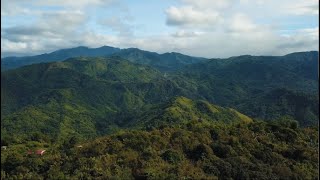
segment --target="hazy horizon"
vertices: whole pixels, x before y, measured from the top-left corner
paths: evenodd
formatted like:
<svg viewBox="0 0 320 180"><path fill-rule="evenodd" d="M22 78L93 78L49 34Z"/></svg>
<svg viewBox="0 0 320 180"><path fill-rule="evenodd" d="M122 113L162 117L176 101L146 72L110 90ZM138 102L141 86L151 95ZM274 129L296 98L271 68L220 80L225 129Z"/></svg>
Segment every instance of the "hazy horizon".
<svg viewBox="0 0 320 180"><path fill-rule="evenodd" d="M35 56L44 54L48 54L61 50L72 49L76 48L83 47L91 49L97 49L106 46L114 48L118 48L122 50L125 49L135 48L137 47L132 47L124 48L116 47L105 45L97 47L79 46L74 47L59 49L55 50L41 53L42 54L33 54L35 55L27 54L17 54L13 55L1 56L1 58L14 57L18 57ZM250 54L241 54L232 56L220 57L207 57L195 56L191 54L186 54L182 53L180 54L182 54L194 57L205 58L211 59L218 58L228 58L232 57L249 55L252 56L282 56L294 53L309 52L319 52L319 50L307 50L305 51L296 51L283 54L278 55L266 54L258 54L254 55ZM164 52L148 51L149 52L161 54L170 53L181 53L173 51ZM147 51L145 49L136 48L143 51Z"/></svg>
<svg viewBox="0 0 320 180"><path fill-rule="evenodd" d="M60 49L70 48L80 46L87 46L93 48L105 45L122 48L134 47L145 50L159 53L163 53L172 51L194 56L210 58L215 57L222 58L246 54L255 55L282 55L294 52L318 50L319 33L318 11L319 3L315 0L284 0L280 2L273 0L261 0L257 1L249 0L219 0L215 1L205 0L194 1L190 0L135 1L121 0L83 0L79 1L65 0L47 0L39 1L31 0L27 2L15 0L1 0L1 57L35 55L54 51Z"/></svg>

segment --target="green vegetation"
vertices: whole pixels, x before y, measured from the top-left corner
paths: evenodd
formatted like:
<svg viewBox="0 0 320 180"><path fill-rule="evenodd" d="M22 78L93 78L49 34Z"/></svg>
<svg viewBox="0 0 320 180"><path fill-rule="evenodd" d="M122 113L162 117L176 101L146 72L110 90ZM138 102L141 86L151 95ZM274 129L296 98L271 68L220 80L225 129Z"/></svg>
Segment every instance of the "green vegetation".
<svg viewBox="0 0 320 180"><path fill-rule="evenodd" d="M84 138L95 137L103 132L97 132L98 123L100 129L115 125L111 120L118 112L123 112L142 107L142 105L163 101L163 99L149 99L149 102L145 102L144 97L150 94L159 92L155 87L150 87L153 83L164 80L158 79L160 73L157 71L145 66L139 66L132 64L125 60L98 58L93 59L79 58L61 62L26 66L20 69L2 73L2 85L1 89L3 114L1 124L2 130L2 138L8 137L12 138L17 136L20 139L28 138L35 132L40 132L54 139L61 136L62 138L77 134ZM103 133L109 132L104 130ZM167 91L171 90L167 87ZM110 129L110 133L114 130Z"/></svg>
<svg viewBox="0 0 320 180"><path fill-rule="evenodd" d="M267 57L240 56L224 60L211 60L210 62L190 65L179 71L170 73L165 76L159 71L147 66L132 63L116 56L109 58L88 58L84 57L74 58L62 62L46 63L27 66L14 70L6 71L1 73L1 107L2 111L1 118L2 138L11 139L15 142L28 140L36 133L41 133L46 138L59 142L72 136L77 136L86 139L112 133L122 128L143 127L151 127L163 124L177 124L200 119L206 121L210 120L228 122L235 119L237 112L233 113L227 108L219 108L209 103L231 107L254 118L273 120L287 118L298 121L300 126L316 125L319 119L318 102L318 96L308 94L318 88L314 87L317 83L311 75L303 76L301 69L314 63L314 53L308 54L296 54L268 59ZM298 93L299 89L307 81L312 82ZM244 119L251 119L242 115L238 115ZM260 71L250 71L249 67ZM281 87L291 87L291 89L281 89ZM190 99L175 98L180 96ZM129 52L138 50L132 48ZM301 72L299 79L297 72ZM291 80L292 76L297 79ZM294 60L289 61L289 57Z"/></svg>
<svg viewBox="0 0 320 180"><path fill-rule="evenodd" d="M261 56L242 56L225 59L213 59L208 62L194 64L187 66L182 70L169 77L177 82L178 86L184 87L196 95L198 95L197 99L204 99L212 103L233 108L238 110L243 113L255 118L259 118L267 120L276 119L282 116L290 116L295 120L299 121L302 126L314 125L318 124L319 117L318 72L318 52L310 52L306 53L295 53L284 56L277 57ZM187 97L193 98L189 93Z"/></svg>
<svg viewBox="0 0 320 180"><path fill-rule="evenodd" d="M7 147L1 150L1 179L162 179L229 179L315 179L318 175L318 137L319 107L317 59L318 52L296 53L279 57L242 56L225 59L214 59L205 61L175 53L158 54L134 49L126 49L107 57L79 57L57 62L34 64L1 73L1 145ZM47 150L43 156L26 154L30 150L34 151L39 149Z"/></svg>
<svg viewBox="0 0 320 180"><path fill-rule="evenodd" d="M136 48L121 49L107 46L103 46L98 48L90 48L81 46L76 48L64 49L58 50L51 53L38 55L34 56L18 57L6 57L1 59L1 71L18 68L23 66L28 65L46 62L62 61L71 58L83 56L86 57L95 57L114 56L118 56L126 59L134 63L149 65L159 70L166 71L172 71L180 68L186 65L201 62L206 60L206 58L202 58L194 57L189 56L178 53L168 53L160 54L153 52L144 51Z"/></svg>
<svg viewBox="0 0 320 180"><path fill-rule="evenodd" d="M205 101L193 101L190 99L183 97L178 97L173 99L167 104L157 106L152 108L147 111L136 117L133 126L150 128L154 128L159 127L163 125L182 125L187 123L191 121L197 121L205 123L209 123L218 121L225 123L231 123L244 122L248 123L252 121L252 119L240 113L233 109L220 107L209 103Z"/></svg>
<svg viewBox="0 0 320 180"><path fill-rule="evenodd" d="M148 131L123 131L110 136L102 137L90 142L79 143L76 139L71 139L62 146L56 146L42 142L32 141L17 145L9 145L7 149L1 151L1 175L3 179L98 179L179 179L183 178L190 179L226 179L230 178L235 179L316 179L318 175L318 128L298 128L276 123L268 123L260 121L256 121L249 123L242 123L226 124L216 121L209 123L190 121L184 125L165 127ZM43 156L26 154L28 149L43 148L48 150Z"/></svg>
<svg viewBox="0 0 320 180"><path fill-rule="evenodd" d="M294 92L290 90L286 89L276 89L272 91L262 94L257 95L251 99L244 101L235 107L242 112L243 112L252 117L256 117L267 120L289 118L298 121L301 126L314 125L318 124L319 118L319 100L318 96L314 95L309 95L304 93Z"/></svg>

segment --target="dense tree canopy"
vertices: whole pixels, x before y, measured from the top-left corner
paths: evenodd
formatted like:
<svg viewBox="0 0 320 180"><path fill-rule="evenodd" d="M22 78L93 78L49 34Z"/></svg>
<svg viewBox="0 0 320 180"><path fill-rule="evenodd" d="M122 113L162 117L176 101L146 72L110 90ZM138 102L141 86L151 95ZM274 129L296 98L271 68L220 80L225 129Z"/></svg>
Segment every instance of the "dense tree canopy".
<svg viewBox="0 0 320 180"><path fill-rule="evenodd" d="M1 72L1 179L147 179L229 179L315 179L318 175L318 137L319 107L317 59L318 52L296 53L279 57L253 56L242 56L225 59L204 60L175 53L158 54L134 49L123 51L107 48L114 55L107 57L78 57L56 62L35 64ZM38 150L46 150L42 156L32 153ZM78 54L76 48L73 53Z"/></svg>

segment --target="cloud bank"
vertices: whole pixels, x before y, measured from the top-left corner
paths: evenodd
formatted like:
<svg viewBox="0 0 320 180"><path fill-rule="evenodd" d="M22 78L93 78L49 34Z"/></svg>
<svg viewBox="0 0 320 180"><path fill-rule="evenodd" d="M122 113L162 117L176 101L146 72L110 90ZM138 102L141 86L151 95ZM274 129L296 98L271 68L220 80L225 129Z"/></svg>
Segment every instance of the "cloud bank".
<svg viewBox="0 0 320 180"><path fill-rule="evenodd" d="M145 14L145 16L155 17L162 20L155 23L150 20L144 20L136 14L136 9L132 9L133 5L123 0L45 0L41 1L31 0L1 0L1 17L2 21L1 38L1 56L22 55L31 55L53 51L59 49L80 46L98 47L104 45L114 46L122 48L135 47L151 51L161 52L168 52L175 51L190 55L208 57L227 57L245 54L260 55L281 55L297 51L318 50L319 32L318 18L319 10L319 3L314 0L282 0L281 2L273 0L196 0L176 0L161 10L162 14ZM160 24L156 28L152 28L156 23ZM152 29L150 32L145 29ZM163 2L159 1L159 6Z"/></svg>

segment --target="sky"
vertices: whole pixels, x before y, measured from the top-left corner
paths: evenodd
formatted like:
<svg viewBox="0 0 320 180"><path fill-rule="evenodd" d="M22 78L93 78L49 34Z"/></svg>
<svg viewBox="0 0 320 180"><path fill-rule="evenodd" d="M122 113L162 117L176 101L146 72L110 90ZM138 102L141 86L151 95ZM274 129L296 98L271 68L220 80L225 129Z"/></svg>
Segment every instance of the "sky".
<svg viewBox="0 0 320 180"><path fill-rule="evenodd" d="M177 52L189 55L210 58L222 58L247 54L254 55L284 55L292 52L318 50L319 34L319 25L318 21L319 11L319 0L140 0L136 1L130 0L1 0L1 57L33 55L52 52L59 49L83 46L94 48L106 45L121 48L128 48L133 47L160 53L169 52Z"/></svg>

